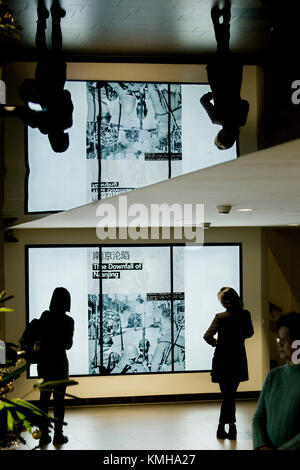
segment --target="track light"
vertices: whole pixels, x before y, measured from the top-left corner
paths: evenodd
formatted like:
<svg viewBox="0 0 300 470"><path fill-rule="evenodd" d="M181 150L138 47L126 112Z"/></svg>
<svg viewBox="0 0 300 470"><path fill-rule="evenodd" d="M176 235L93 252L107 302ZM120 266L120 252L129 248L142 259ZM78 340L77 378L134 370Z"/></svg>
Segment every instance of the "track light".
<svg viewBox="0 0 300 470"><path fill-rule="evenodd" d="M228 214L230 211L232 207L231 205L218 205L220 206L216 206L216 209L219 214Z"/></svg>

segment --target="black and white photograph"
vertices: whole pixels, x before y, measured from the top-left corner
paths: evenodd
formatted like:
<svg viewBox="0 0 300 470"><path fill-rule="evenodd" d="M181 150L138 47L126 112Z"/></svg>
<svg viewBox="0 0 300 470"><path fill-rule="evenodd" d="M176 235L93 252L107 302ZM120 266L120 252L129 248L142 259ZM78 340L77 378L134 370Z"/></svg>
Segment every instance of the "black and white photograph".
<svg viewBox="0 0 300 470"><path fill-rule="evenodd" d="M40 311L45 310L58 279L68 290L72 298L72 315L76 321L74 347L69 351L70 375L97 375L180 372L210 369L211 349L206 343L198 341L199 331L204 332L211 312L219 307L215 293L225 283L235 286L236 291L240 292L240 245L223 244L194 247L170 245L160 246L66 247L27 247L28 273L27 292L29 322ZM36 369L32 364L30 374L35 377ZM171 288L171 271L173 282L173 292ZM199 308L202 313L199 317Z"/></svg>
<svg viewBox="0 0 300 470"><path fill-rule="evenodd" d="M66 81L66 89L71 93L74 106L73 125L69 130L70 144L62 159L52 149L47 138L36 129L28 127L27 151L28 167L27 190L28 194L27 209L29 213L65 210L84 204L117 195L193 171L237 158L237 146L221 152L214 145L214 134L215 130L202 106L194 106L209 88L207 84L185 84L138 82L88 81ZM201 157L195 155L194 148L199 148Z"/></svg>
<svg viewBox="0 0 300 470"><path fill-rule="evenodd" d="M86 159L99 159L99 147L98 130L99 108L99 90L97 86L97 82L92 82L88 81L86 84L86 100L87 104L86 127Z"/></svg>
<svg viewBox="0 0 300 470"><path fill-rule="evenodd" d="M182 298L173 302L175 311L171 312L171 294L148 293L144 295L139 294L131 295L103 295L102 304L102 315L100 319L99 299L89 295L89 371L91 375L98 374L118 374L160 372L185 370L184 313L184 293L174 294L172 298ZM174 319L172 324L172 315Z"/></svg>
<svg viewBox="0 0 300 470"><path fill-rule="evenodd" d="M205 465L205 457L212 455L214 466L241 455L262 462L264 458L289 461L289 451L300 450L300 124L300 0L65 0L0 0L0 444L1 468L15 468L13 458L42 459L49 463L74 457L77 466L142 468L147 465Z"/></svg>
<svg viewBox="0 0 300 470"><path fill-rule="evenodd" d="M87 105L88 109L87 120L87 158L100 158L104 160L119 160L168 159L168 153L176 153L179 159L181 155L181 86L155 83L99 82L87 82ZM100 157L98 153L98 134L97 123L101 120L100 137ZM169 146L169 132L171 144Z"/></svg>

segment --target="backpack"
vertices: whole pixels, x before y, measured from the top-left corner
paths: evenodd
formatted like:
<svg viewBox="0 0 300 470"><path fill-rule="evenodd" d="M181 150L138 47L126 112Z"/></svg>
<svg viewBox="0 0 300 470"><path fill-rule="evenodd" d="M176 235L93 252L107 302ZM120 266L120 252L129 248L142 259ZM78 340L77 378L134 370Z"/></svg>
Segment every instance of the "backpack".
<svg viewBox="0 0 300 470"><path fill-rule="evenodd" d="M25 351L25 357L28 362L33 364L39 362L40 356L40 350L42 338L41 325L41 321L38 319L33 319L28 325L25 329L21 339L20 340L21 349Z"/></svg>

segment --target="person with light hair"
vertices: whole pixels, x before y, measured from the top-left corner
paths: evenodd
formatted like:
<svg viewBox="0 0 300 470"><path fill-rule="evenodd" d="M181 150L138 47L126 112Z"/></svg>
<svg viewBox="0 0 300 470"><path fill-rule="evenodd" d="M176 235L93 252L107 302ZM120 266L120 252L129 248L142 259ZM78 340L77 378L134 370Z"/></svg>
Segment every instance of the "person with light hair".
<svg viewBox="0 0 300 470"><path fill-rule="evenodd" d="M254 332L252 324L250 312L248 310L244 310L242 302L236 291L230 287L222 287L218 294L218 298L220 302L225 309L225 312L218 313L203 337L206 342L215 348L212 364L211 376L212 382L219 383L222 396L222 401L217 432L217 439L227 439L235 440L237 435L236 424L236 416L235 395L240 382L249 380L246 351L244 342L246 338L250 338ZM225 430L225 424L229 424L229 429L228 434ZM215 338L216 333L219 336Z"/></svg>

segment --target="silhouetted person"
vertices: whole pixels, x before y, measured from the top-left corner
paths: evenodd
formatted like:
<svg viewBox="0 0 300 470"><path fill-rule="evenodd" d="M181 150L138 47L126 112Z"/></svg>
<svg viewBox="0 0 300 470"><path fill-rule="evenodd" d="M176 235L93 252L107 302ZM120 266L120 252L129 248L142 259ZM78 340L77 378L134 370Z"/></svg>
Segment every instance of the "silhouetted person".
<svg viewBox="0 0 300 470"><path fill-rule="evenodd" d="M43 378L45 382L59 380L67 380L69 376L69 365L66 350L71 349L73 342L74 320L65 313L69 312L71 307L71 299L69 291L62 287L58 287L53 292L49 308L50 309L43 312L40 318L41 341L40 352L40 358L37 365L38 373L39 378ZM54 417L60 421L55 424L55 430L53 444L59 444L66 443L69 439L62 433L64 414L64 395L66 390L65 386L55 387L53 394L54 400ZM40 396L40 408L47 413L51 395L51 391L41 391ZM51 442L47 426L42 430L41 444L46 444Z"/></svg>
<svg viewBox="0 0 300 470"><path fill-rule="evenodd" d="M72 126L72 119L73 107L70 92L64 89L66 78L66 64L63 59L62 52L62 36L60 23L61 18L65 16L65 11L60 6L58 0L54 0L51 8L52 24L52 48L48 50L46 42L46 21L49 16L49 13L42 0L39 0L37 11L38 16L36 38L36 45L39 56L34 80L25 80L19 88L20 95L26 105L26 111L21 114L21 118L25 123L31 127L39 129L41 133L47 134L52 148L56 152L65 152L69 146L69 136L64 131ZM29 103L35 103L41 106L41 110L33 110Z"/></svg>
<svg viewBox="0 0 300 470"><path fill-rule="evenodd" d="M211 376L212 382L219 384L223 399L220 412L217 434L217 438L222 439L236 439L235 394L240 382L248 380L248 370L246 352L244 343L245 339L253 336L253 328L249 311L243 309L240 298L235 290L229 287L223 287L218 294L218 298L224 308L226 308L225 312L216 314L212 323L204 336L204 340L215 348L212 364ZM225 424L229 423L229 433L225 432ZM218 339L213 338L218 333Z"/></svg>
<svg viewBox="0 0 300 470"><path fill-rule="evenodd" d="M211 15L214 27L217 44L217 50L214 56L207 66L208 81L212 91L204 95L200 100L213 124L220 124L222 128L216 137L215 142L216 146L221 150L228 149L233 146L239 135L239 128L246 123L249 107L249 103L240 97L240 92L242 80L243 66L232 54L229 47L230 33L230 24L231 12L230 1L225 0L225 6L220 10L217 1L211 10ZM223 17L223 23L220 23L220 17Z"/></svg>
<svg viewBox="0 0 300 470"><path fill-rule="evenodd" d="M278 334L278 344L280 356L285 364L271 370L266 377L253 420L253 449L258 450L300 450L300 313L296 312L290 312L280 316L276 323Z"/></svg>

